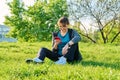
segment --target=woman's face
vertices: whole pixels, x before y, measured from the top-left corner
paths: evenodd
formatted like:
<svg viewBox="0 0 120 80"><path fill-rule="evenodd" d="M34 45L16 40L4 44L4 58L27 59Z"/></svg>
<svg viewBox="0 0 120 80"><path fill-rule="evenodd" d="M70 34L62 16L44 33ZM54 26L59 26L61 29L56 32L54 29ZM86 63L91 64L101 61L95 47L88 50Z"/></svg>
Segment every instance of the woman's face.
<svg viewBox="0 0 120 80"><path fill-rule="evenodd" d="M60 24L59 28L62 32L66 32L68 29L68 25L66 24Z"/></svg>

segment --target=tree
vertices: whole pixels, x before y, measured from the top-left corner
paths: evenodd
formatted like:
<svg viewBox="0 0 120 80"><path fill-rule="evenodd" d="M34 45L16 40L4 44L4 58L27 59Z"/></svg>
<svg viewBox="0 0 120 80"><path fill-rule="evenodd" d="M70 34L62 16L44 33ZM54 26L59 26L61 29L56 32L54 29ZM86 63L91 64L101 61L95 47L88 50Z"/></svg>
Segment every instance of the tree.
<svg viewBox="0 0 120 80"><path fill-rule="evenodd" d="M13 32L12 30L12 36L14 37L18 37L16 38L21 39L25 41L41 41L50 40L51 38L51 34L54 30L56 24L59 17L66 15L67 15L67 10L66 1L64 0L49 0L49 2L45 1L47 0L42 1L40 0L36 0L35 4L32 6L27 7L27 10L24 6L20 6L19 1L20 0L15 0L9 4L11 11L12 16L6 16L6 19L5 24L6 24L14 28ZM19 14L23 16L21 17L19 17ZM15 19L19 18L18 19L18 20ZM15 17L14 19L12 18ZM11 6L12 5L14 6ZM16 23L13 23L14 22ZM18 23L20 24L17 24Z"/></svg>
<svg viewBox="0 0 120 80"><path fill-rule="evenodd" d="M4 23L9 26L11 26L12 32L11 34L13 37L17 37L15 36L19 34L18 31L21 30L21 26L23 25L22 20L23 22L22 17L22 12L24 11L23 6L24 5L19 3L21 2L18 0L13 0L13 2L9 3L8 4L9 8L10 6L11 16L5 16L5 20L6 19Z"/></svg>
<svg viewBox="0 0 120 80"><path fill-rule="evenodd" d="M90 37L88 32L86 31L87 27L86 26L82 24L81 19L82 18L86 18L86 17L90 19L90 21L91 19L93 24L91 25L97 27L99 32L100 32L103 42L104 43L111 42L111 43L115 41L115 40L118 36L120 33L120 25L119 27L120 21L120 8L119 10L120 4L119 6L120 0L74 0L76 1L71 0L67 3L70 5L68 5L69 10L68 10L71 16L75 21L80 23L82 26L85 32L86 33L80 33L85 36L93 42L95 43L95 40L91 37ZM109 38L110 34L113 34L112 38ZM116 29L117 29L115 33L114 34L113 33L115 28Z"/></svg>

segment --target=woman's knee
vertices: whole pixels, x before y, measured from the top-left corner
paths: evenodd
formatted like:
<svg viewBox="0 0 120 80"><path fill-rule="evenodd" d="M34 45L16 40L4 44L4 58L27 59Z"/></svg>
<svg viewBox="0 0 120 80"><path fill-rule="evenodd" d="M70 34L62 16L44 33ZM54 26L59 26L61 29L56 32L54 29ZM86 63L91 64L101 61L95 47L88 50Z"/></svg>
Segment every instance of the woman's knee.
<svg viewBox="0 0 120 80"><path fill-rule="evenodd" d="M40 54L45 52L46 48L42 47L43 48L40 48L38 52L38 56L40 56Z"/></svg>
<svg viewBox="0 0 120 80"><path fill-rule="evenodd" d="M41 48L40 49L40 53L42 51L46 51L47 49L43 47Z"/></svg>

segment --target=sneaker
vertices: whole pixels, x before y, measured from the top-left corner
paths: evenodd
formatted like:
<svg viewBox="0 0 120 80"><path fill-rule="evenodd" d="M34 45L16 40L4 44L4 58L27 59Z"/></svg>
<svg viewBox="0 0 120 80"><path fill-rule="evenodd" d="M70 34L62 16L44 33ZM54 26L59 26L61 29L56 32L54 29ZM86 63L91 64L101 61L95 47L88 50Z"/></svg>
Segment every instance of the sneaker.
<svg viewBox="0 0 120 80"><path fill-rule="evenodd" d="M33 62L38 63L43 63L43 61L37 57L33 59Z"/></svg>
<svg viewBox="0 0 120 80"><path fill-rule="evenodd" d="M33 62L33 59L29 59L31 58L27 59L25 59L27 60L24 62L29 63Z"/></svg>
<svg viewBox="0 0 120 80"><path fill-rule="evenodd" d="M36 57L37 58L31 59L32 58L26 59L26 63L43 63L43 61Z"/></svg>
<svg viewBox="0 0 120 80"><path fill-rule="evenodd" d="M55 64L66 64L66 59L63 55L62 57L60 57L58 61L55 62Z"/></svg>

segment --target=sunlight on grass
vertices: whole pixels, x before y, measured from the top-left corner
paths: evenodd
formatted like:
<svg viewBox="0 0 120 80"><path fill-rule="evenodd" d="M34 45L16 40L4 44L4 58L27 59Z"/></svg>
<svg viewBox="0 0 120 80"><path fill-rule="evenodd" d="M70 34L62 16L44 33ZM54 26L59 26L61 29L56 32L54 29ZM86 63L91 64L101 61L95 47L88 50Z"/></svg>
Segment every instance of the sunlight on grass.
<svg viewBox="0 0 120 80"><path fill-rule="evenodd" d="M83 43L79 43L80 47L79 47L81 52L83 56L83 60L80 62L76 62L72 64L60 65L58 65L54 64L54 62L46 58L44 64L26 64L25 61L28 58L32 58L36 57L37 53L40 48L41 47L45 47L51 49L51 42L43 42L37 43L39 42L33 43L29 43L25 42L21 43L20 42L14 43L8 43L4 42L0 44L0 80L120 80L120 45L109 44L103 45L105 44L97 44Z"/></svg>

